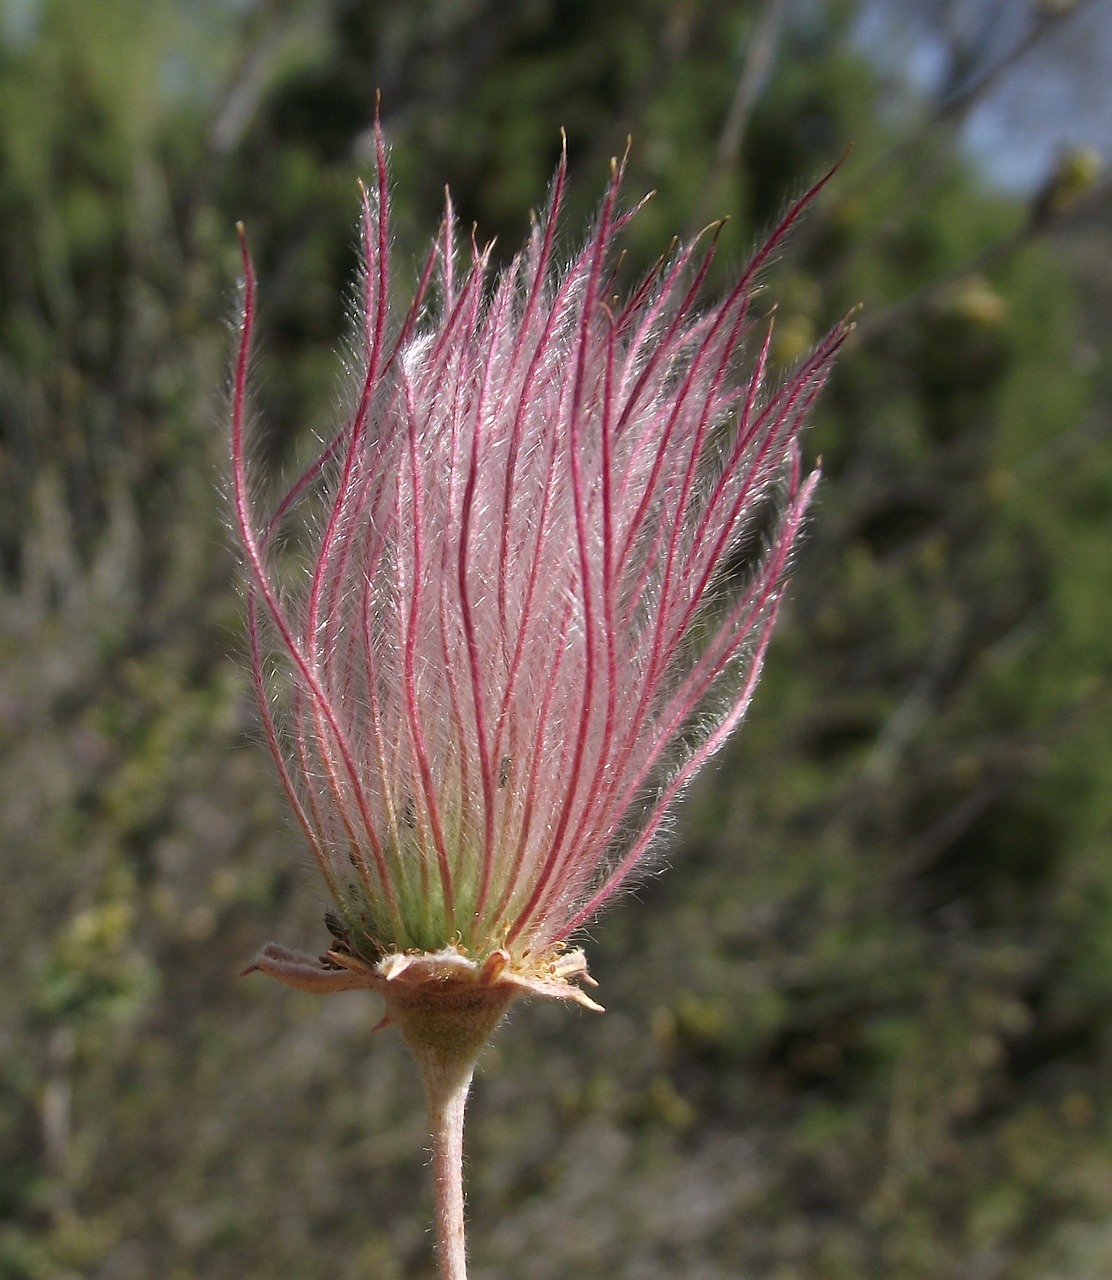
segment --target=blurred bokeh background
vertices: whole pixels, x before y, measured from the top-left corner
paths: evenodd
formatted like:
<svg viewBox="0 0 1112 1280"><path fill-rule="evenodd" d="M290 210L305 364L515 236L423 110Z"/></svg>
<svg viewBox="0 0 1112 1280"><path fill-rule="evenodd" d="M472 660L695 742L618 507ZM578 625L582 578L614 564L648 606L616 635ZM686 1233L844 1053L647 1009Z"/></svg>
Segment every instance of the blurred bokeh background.
<svg viewBox="0 0 1112 1280"><path fill-rule="evenodd" d="M565 127L573 176L568 243L584 230L614 154L633 136L628 192L658 191L626 236L631 274L710 219L730 214L715 285L723 286L788 198L854 147L766 283L779 308L775 361L784 370L832 322L860 302L860 321L808 438L826 473L761 690L744 731L688 799L663 874L612 908L587 941L608 1014L521 1006L483 1062L468 1133L475 1280L1098 1280L1112 1274L1112 206L1099 155L1112 149L1112 3L1097 0L0 0L0 1280L431 1280L422 1100L405 1055L364 995L319 1000L235 974L264 940L320 949L324 900L281 801L246 687L236 563L225 521L226 387L236 290L235 220L247 222L262 283L259 457L276 476L338 422L337 369L376 88L393 157L397 280L412 280L450 184L462 218L510 253L542 200Z"/></svg>

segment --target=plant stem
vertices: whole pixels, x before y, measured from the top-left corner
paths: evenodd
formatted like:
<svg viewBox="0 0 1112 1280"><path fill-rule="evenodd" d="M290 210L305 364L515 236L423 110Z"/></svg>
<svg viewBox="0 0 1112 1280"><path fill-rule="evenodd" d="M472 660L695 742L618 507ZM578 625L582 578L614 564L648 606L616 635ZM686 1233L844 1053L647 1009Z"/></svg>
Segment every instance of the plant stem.
<svg viewBox="0 0 1112 1280"><path fill-rule="evenodd" d="M473 1061L462 1070L444 1070L445 1064L430 1057L421 1062L427 1100L432 1150L432 1167L434 1180L438 1262L441 1280L466 1280L466 1262L463 1175L463 1137L465 1108L473 1071Z"/></svg>
<svg viewBox="0 0 1112 1280"><path fill-rule="evenodd" d="M437 1253L441 1280L466 1280L463 1174L463 1133L466 1102L478 1055L503 1016L514 993L513 988L481 987L443 982L431 990L421 988L408 992L400 986L387 997L387 1011L416 1058L424 1085L429 1116L436 1209Z"/></svg>

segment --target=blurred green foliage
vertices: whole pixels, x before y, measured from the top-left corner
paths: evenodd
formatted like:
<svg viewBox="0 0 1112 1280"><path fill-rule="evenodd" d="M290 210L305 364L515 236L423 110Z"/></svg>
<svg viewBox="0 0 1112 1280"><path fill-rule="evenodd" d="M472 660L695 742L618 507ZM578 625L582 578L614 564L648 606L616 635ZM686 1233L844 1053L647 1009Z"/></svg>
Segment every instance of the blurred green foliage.
<svg viewBox="0 0 1112 1280"><path fill-rule="evenodd" d="M792 1280L1101 1277L1112 1267L1112 913L1110 696L1112 246L1099 219L1035 211L987 192L923 103L898 99L850 43L851 4L786 6L770 75L732 153L714 158L765 5L661 0L376 3L372 1L5 0L0 6L0 807L3 814L0 1034L0 1280L364 1277L415 1280L431 1276L418 1089L397 1042L368 1036L376 1014L359 995L322 1002L233 976L265 939L321 945L320 902L261 750L243 670L234 560L222 527L223 408L239 217L247 222L263 287L259 447L276 474L333 426L357 200L377 88L393 157L397 278L412 278L450 182L461 220L512 253L545 189L565 127L574 182L568 241L584 226L612 155L634 134L628 190L657 189L627 236L631 274L703 219L731 213L715 269L721 286L786 199L856 145L769 282L780 368L858 302L862 320L809 437L827 472L765 679L746 730L684 807L666 874L614 909L590 949L610 1013L598 1020L550 1008L521 1008L488 1054L470 1125L474 1276Z"/></svg>

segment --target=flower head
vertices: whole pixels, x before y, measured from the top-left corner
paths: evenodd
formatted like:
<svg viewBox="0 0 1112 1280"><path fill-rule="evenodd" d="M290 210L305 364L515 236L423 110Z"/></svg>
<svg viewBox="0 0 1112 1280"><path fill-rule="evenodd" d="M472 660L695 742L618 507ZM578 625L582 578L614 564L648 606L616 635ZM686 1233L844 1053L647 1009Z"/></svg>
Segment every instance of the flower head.
<svg viewBox="0 0 1112 1280"><path fill-rule="evenodd" d="M780 387L767 386L770 331L753 312L754 281L812 193L795 204L731 291L709 308L699 301L715 245L676 247L622 300L615 296L615 238L634 211L619 206L622 166L615 164L594 231L563 272L555 268L565 163L524 249L492 282L487 249L472 243L461 267L450 205L410 306L398 314L389 298L387 158L378 132L375 191L362 193L363 274L355 410L263 524L250 506L245 458L246 371L257 302L247 250L243 326L234 384L233 462L236 515L246 551L253 675L266 733L291 804L331 895L333 947L319 963L271 945L253 966L310 989L488 986L588 999L571 980L587 978L582 955L564 944L646 861L664 819L691 778L741 721L758 678L792 551L816 477L803 475L797 437L845 333L836 329ZM306 589L289 599L272 568L276 533L307 502L319 513ZM265 624L293 678L286 715L273 711Z"/></svg>

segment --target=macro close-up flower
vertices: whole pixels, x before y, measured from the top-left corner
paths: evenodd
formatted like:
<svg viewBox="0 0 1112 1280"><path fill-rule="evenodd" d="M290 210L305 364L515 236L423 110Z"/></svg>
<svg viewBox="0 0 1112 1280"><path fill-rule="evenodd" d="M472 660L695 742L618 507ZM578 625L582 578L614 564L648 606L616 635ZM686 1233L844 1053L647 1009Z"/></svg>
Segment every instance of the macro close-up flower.
<svg viewBox="0 0 1112 1280"><path fill-rule="evenodd" d="M784 587L786 571L817 477L802 466L798 435L846 332L835 329L779 386L769 380L771 321L754 303L759 277L813 192L797 200L726 296L707 306L703 294L718 231L670 252L622 297L614 241L636 209L621 204L622 163L615 162L599 215L585 244L561 268L560 223L566 168L561 160L547 205L520 254L492 280L490 246L458 245L450 204L412 300L402 309L391 300L386 146L378 130L375 185L364 191L358 337L349 372L355 403L348 419L265 519L254 512L247 469L247 374L257 302L247 249L242 333L234 380L234 506L246 554L251 657L265 731L296 817L331 896L329 949L319 960L270 943L251 965L297 988L324 991L375 989L429 1075L429 1054L451 1075L458 1057L467 1081L480 1047L517 994L556 996L595 1008L584 954L568 942L656 853L665 821L691 778L737 727L752 697ZM300 590L287 587L281 537L295 519L308 523L309 571Z"/></svg>

